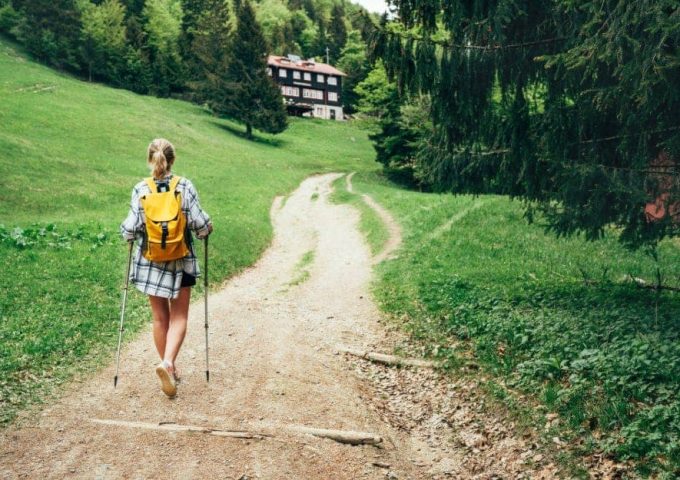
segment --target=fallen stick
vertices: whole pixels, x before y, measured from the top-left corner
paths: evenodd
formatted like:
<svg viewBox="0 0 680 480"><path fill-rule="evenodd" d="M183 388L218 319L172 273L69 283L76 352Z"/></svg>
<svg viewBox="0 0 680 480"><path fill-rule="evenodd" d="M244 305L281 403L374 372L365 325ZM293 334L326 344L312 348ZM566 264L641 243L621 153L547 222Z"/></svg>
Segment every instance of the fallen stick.
<svg viewBox="0 0 680 480"><path fill-rule="evenodd" d="M339 352L345 353L389 366L395 365L400 366L407 366L423 368L435 368L439 366L437 362L420 359L398 357L396 356L376 352L364 351L359 350L344 346L338 346L337 348Z"/></svg>
<svg viewBox="0 0 680 480"><path fill-rule="evenodd" d="M353 431L339 430L333 430L300 426L290 426L286 429L293 433L313 435L314 436L322 438L327 438L341 443L353 445L377 445L383 442L381 437L370 433Z"/></svg>
<svg viewBox="0 0 680 480"><path fill-rule="evenodd" d="M189 425L182 425L170 422L164 423L136 422L132 421L101 419L89 419L94 423L113 426L171 432L193 432L222 437L245 439L259 439L276 437L274 433L269 433L235 430L225 430ZM381 437L370 433L351 431L324 429L293 425L283 427L283 430L291 434L302 434L331 439L340 443L355 445L379 445L382 441Z"/></svg>
<svg viewBox="0 0 680 480"><path fill-rule="evenodd" d="M137 422L118 420L96 419L90 419L94 423L112 426L119 426L151 430L178 432L194 432L207 434L215 436L244 439L261 439L267 437L273 436L265 433L234 430L223 430L197 426L187 425L181 425L173 423L159 423Z"/></svg>

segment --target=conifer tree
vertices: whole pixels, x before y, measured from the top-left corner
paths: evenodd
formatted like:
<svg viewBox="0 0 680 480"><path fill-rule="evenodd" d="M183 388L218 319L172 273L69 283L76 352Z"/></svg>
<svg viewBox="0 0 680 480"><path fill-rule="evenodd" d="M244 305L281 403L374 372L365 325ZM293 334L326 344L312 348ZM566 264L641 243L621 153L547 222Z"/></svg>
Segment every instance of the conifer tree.
<svg viewBox="0 0 680 480"><path fill-rule="evenodd" d="M94 74L108 79L116 84L118 79L117 75L122 63L125 50L126 31L124 22L125 8L118 0L104 0L101 4L96 5L88 1L82 2L81 10L82 21L83 52L88 68L88 77L91 82Z"/></svg>
<svg viewBox="0 0 680 480"><path fill-rule="evenodd" d="M193 34L197 29L201 17L209 13L214 4L211 0L183 0L182 3L183 14L182 23L182 32L189 35L188 39L188 44L190 44L193 38Z"/></svg>
<svg viewBox="0 0 680 480"><path fill-rule="evenodd" d="M145 34L141 17L137 14L130 14L130 10L128 10L125 30L126 34L126 49L122 61L124 65L120 78L119 86L139 93L146 94L151 91L151 84L153 80Z"/></svg>
<svg viewBox="0 0 680 480"><path fill-rule="evenodd" d="M79 69L82 61L82 52L80 48L81 22L80 13L75 0L22 0L16 2L16 7L25 18L18 30L18 36L31 53L35 55L41 60L61 68Z"/></svg>
<svg viewBox="0 0 680 480"><path fill-rule="evenodd" d="M314 57L323 58L324 63L326 58L326 53L328 45L328 39L326 26L325 22L322 20L317 23L317 31L318 33L313 46L312 55Z"/></svg>
<svg viewBox="0 0 680 480"><path fill-rule="evenodd" d="M195 37L200 28L198 24L202 21L205 21L204 16L210 13L214 2L207 0L182 0L183 16L181 26L181 32L179 40L179 50L186 72L188 82L196 81L197 77L200 76L199 67L196 61L195 53L192 48ZM219 17L221 12L217 11L215 16Z"/></svg>
<svg viewBox="0 0 680 480"><path fill-rule="evenodd" d="M186 50L185 56L187 64L191 66L191 77L189 81L189 86L194 93L193 100L199 102L206 102L211 106L215 103L215 99L220 97L222 91L227 88L227 72L229 64L229 45L230 41L229 10L225 0L202 0L204 8L192 21L192 26L188 27L192 41Z"/></svg>
<svg viewBox="0 0 680 480"><path fill-rule="evenodd" d="M370 69L370 64L368 61L365 44L361 39L358 31L353 31L348 34L348 39L337 63L339 69L348 75L342 81L342 94L344 111L350 114L355 112L358 99L358 95L355 91L356 86L365 79Z"/></svg>
<svg viewBox="0 0 680 480"><path fill-rule="evenodd" d="M345 22L345 15L343 7L339 4L335 4L332 9L331 14L330 23L328 31L328 40L329 58L331 63L335 63L340 58L341 52L347 41L348 34Z"/></svg>
<svg viewBox="0 0 680 480"><path fill-rule="evenodd" d="M529 201L529 217L538 208L558 235L585 231L589 238L598 238L610 224L619 227L621 239L635 246L680 233L680 124L677 113L680 109L679 12L677 0L604 0L600 2L494 0L490 1L391 0L397 12L395 23L383 20L372 43L374 55L381 56L402 90L431 93L434 134L422 156L429 180L439 189L457 192L483 192L491 189ZM666 213L661 221L649 222L645 215L646 204L656 201L662 203Z"/></svg>
<svg viewBox="0 0 680 480"><path fill-rule="evenodd" d="M145 21L144 28L146 35L146 44L149 48L154 91L158 96L168 96L171 92L181 90L184 83L183 65L181 59L179 45L183 13L181 4L179 0L147 0L142 13Z"/></svg>
<svg viewBox="0 0 680 480"><path fill-rule="evenodd" d="M280 90L266 73L268 48L261 30L255 19L255 13L249 0L235 2L236 26L231 43L229 65L227 71L227 84L221 96L215 100L214 109L218 112L245 124L247 137L252 138L253 128L270 133L279 133L286 129L287 117Z"/></svg>
<svg viewBox="0 0 680 480"><path fill-rule="evenodd" d="M126 13L128 16L137 16L141 15L144 7L145 0L123 0L122 2L126 8Z"/></svg>
<svg viewBox="0 0 680 480"><path fill-rule="evenodd" d="M16 36L16 27L22 22L23 18L22 14L17 11L14 6L12 0L0 0L0 31L12 36Z"/></svg>

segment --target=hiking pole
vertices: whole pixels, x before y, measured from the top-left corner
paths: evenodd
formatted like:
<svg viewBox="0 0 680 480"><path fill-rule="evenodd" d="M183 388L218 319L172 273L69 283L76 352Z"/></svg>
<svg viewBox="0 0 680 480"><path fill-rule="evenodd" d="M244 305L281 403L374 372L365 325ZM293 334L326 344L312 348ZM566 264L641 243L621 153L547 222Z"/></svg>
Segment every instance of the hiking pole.
<svg viewBox="0 0 680 480"><path fill-rule="evenodd" d="M125 286L123 294L120 322L118 343L116 359L116 370L114 378L114 388L116 388L118 379L119 365L120 354L122 337L123 331L123 326L126 303L128 289L129 283L129 276L132 259L133 241L129 241L129 250L128 257L125 280Z"/></svg>
<svg viewBox="0 0 680 480"><path fill-rule="evenodd" d="M208 237L207 235L204 240L205 261L204 262L205 267L204 278L204 291L205 313L205 344L206 366L206 381L209 382L209 358L208 335L208 328L209 330L208 321Z"/></svg>

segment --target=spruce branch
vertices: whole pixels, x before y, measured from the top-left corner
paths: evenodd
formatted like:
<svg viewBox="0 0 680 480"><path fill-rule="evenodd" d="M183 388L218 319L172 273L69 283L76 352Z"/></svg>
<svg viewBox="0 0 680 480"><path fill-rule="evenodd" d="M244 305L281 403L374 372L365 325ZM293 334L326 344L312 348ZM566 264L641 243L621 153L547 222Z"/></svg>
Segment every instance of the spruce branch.
<svg viewBox="0 0 680 480"><path fill-rule="evenodd" d="M539 45L552 44L566 40L566 37L555 37L524 42L509 44L505 45L497 44L492 45L464 44L457 43L450 40L438 39L408 32L387 31L387 30L375 25L376 30L381 34L394 37L398 37L402 40L413 42L419 42L451 49L468 50L491 51L507 50L525 48Z"/></svg>

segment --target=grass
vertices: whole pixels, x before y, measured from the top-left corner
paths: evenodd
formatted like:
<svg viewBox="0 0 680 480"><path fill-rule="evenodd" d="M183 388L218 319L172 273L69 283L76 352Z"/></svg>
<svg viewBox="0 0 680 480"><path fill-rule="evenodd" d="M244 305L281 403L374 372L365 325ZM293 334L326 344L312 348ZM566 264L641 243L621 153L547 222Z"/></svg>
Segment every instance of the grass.
<svg viewBox="0 0 680 480"><path fill-rule="evenodd" d="M308 268L313 262L315 257L315 250L309 250L302 256L294 268L295 275L293 279L288 284L288 286L295 286L299 285L303 283L310 278L311 275Z"/></svg>
<svg viewBox="0 0 680 480"><path fill-rule="evenodd" d="M593 244L578 238L560 239L545 234L541 225L527 225L520 204L498 196L457 196L419 193L398 188L374 174L360 173L353 178L356 191L369 194L391 210L404 229L404 244L397 259L379 264L374 292L381 308L403 321L404 326L432 356L447 360L452 369L474 358L501 388L525 394L543 406L543 412L558 412L562 420L559 434L581 454L599 449L620 460L634 461L640 474L671 478L680 472L680 294L641 288L628 280L634 276L654 285L658 270L666 283L677 287L680 279L680 249L675 241L662 242L658 250L658 262L643 251L631 252L622 248L611 235Z"/></svg>
<svg viewBox="0 0 680 480"><path fill-rule="evenodd" d="M373 255L378 254L384 247L389 237L389 233L385 225L372 208L369 207L363 200L360 194L349 192L346 187L346 179L344 176L334 181L333 186L333 192L331 196L331 201L336 203L349 204L358 210L360 214L359 228L364 235L371 251Z"/></svg>
<svg viewBox="0 0 680 480"><path fill-rule="evenodd" d="M179 101L142 96L130 92L82 82L33 62L13 43L0 39L0 253L6 263L0 274L4 292L0 299L0 425L13 421L17 412L71 377L78 369L91 369L98 359L108 358L115 350L126 249L118 233L118 226L126 214L132 186L148 173L145 161L146 148L151 139L162 136L173 142L177 150L176 173L191 178L200 193L203 207L213 217L215 232L211 238L210 283L215 285L254 262L272 238L269 210L273 197L291 192L305 177L313 173L375 169L372 149L364 132L345 122L292 121L289 129L280 136L258 135L256 142L243 139L241 126L216 118L198 106ZM150 319L144 296L132 289L126 322L126 332L135 331Z"/></svg>
<svg viewBox="0 0 680 480"><path fill-rule="evenodd" d="M680 472L680 300L677 293L641 289L627 280L635 276L653 284L659 271L668 284L680 280L680 253L676 242L662 243L658 263L643 252L626 252L610 237L596 243L546 236L539 225L526 225L519 204L494 196L473 197L426 194L402 190L374 176L373 152L365 134L350 124L295 120L282 136L259 135L256 142L245 141L236 124L214 118L197 106L177 101L152 98L77 81L34 63L12 44L0 39L0 251L4 259L0 305L0 423L9 424L21 410L79 371L91 369L99 358L111 359L115 346L126 251L117 231L133 184L146 174L144 153L149 140L160 135L170 139L178 149L176 172L193 179L216 226L211 242L211 285L217 284L254 261L272 239L268 211L274 195L286 195L308 174L332 171L359 171L353 181L358 192L368 193L391 210L404 229L404 245L398 258L379 265L374 292L382 308L405 321L404 325L432 356L443 358L453 367L472 355L494 379L487 389L500 401L514 402L508 392L521 391L564 419L559 434L579 450L601 449L620 459L635 460L641 473L670 478ZM335 200L355 205L361 212L361 225L374 254L383 248L388 232L358 195L336 187ZM128 333L149 321L143 295L132 294L126 320ZM311 253L300 260L302 272L314 260Z"/></svg>

